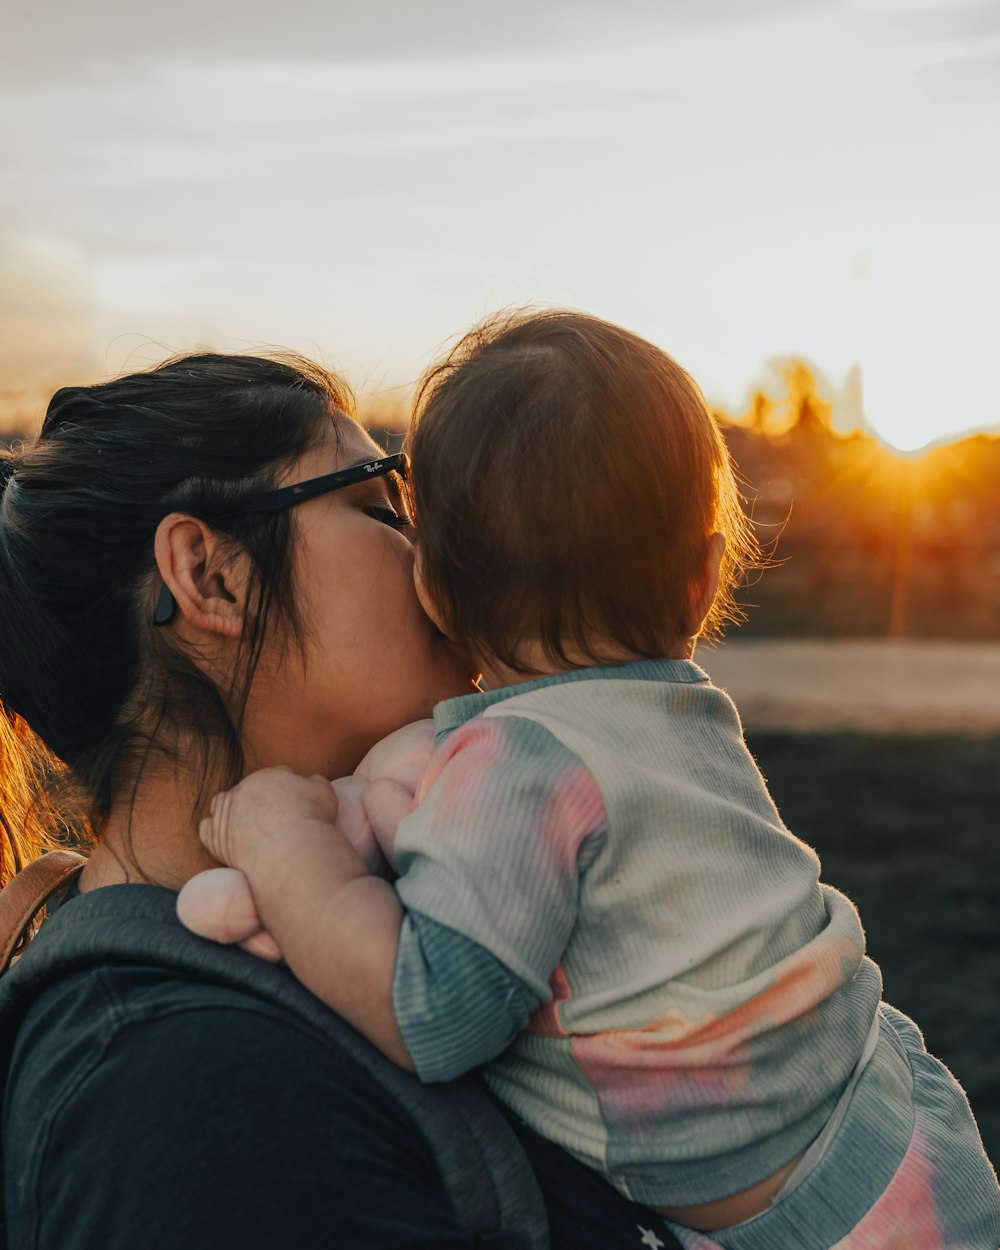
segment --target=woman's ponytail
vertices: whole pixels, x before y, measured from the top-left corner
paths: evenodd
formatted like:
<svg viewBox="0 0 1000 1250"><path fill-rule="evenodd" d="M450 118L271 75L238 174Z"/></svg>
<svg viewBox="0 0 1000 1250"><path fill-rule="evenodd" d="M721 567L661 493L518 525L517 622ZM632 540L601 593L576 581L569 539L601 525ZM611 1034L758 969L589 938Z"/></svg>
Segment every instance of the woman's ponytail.
<svg viewBox="0 0 1000 1250"><path fill-rule="evenodd" d="M179 357L151 370L92 386L63 388L52 398L39 436L13 452L0 450L0 833L5 841L0 880L56 836L67 820L85 831L99 826L117 800L128 797L152 753L175 759L182 741L205 761L222 759L231 785L242 767L241 722L253 669L271 614L297 629L290 555L291 524L286 514L247 518L226 527L226 539L248 558L253 605L230 686L220 690L167 631L155 629L151 615L159 582L152 548L158 523L171 511L197 508L200 499L234 504L274 485L279 471L328 437L333 412L351 412L353 399L340 379L300 357L275 359L206 353Z"/></svg>
<svg viewBox="0 0 1000 1250"><path fill-rule="evenodd" d="M6 700L4 675L10 666L10 655L0 656L0 886L4 885L29 860L58 844L65 817L56 810L65 808L65 798L55 799L67 770ZM8 565L5 539L4 498L15 470L15 458L10 452L0 452L0 613L9 618L16 615L16 599Z"/></svg>
<svg viewBox="0 0 1000 1250"><path fill-rule="evenodd" d="M11 714L0 702L0 886L4 886L25 862L62 843L60 832L66 818L64 810L57 813L52 803L54 788L66 770L29 728L23 718Z"/></svg>

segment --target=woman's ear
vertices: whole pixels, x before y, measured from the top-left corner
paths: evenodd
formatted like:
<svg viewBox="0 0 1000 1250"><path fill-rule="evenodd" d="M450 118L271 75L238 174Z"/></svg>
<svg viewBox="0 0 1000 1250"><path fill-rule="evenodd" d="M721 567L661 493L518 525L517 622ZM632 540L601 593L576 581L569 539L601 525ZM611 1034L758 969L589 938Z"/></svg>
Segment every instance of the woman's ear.
<svg viewBox="0 0 1000 1250"><path fill-rule="evenodd" d="M201 631L238 639L243 631L245 574L241 561L232 559L220 536L200 519L183 513L171 513L160 522L155 535L154 552L160 575L173 597L179 616Z"/></svg>
<svg viewBox="0 0 1000 1250"><path fill-rule="evenodd" d="M704 564L700 575L692 588L688 619L685 623L685 632L688 638L695 638L701 630L718 593L720 581L722 559L726 548L726 539L722 533L715 533L709 536Z"/></svg>

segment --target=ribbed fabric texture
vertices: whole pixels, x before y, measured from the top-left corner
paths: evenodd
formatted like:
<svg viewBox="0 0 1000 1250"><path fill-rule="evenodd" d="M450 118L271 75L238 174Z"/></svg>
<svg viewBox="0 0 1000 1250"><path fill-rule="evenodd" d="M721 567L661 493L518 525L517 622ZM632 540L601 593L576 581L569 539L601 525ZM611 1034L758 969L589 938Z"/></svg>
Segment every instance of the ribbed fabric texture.
<svg viewBox="0 0 1000 1250"><path fill-rule="evenodd" d="M1000 1245L1000 1197L995 1176L985 1155L964 1092L944 1065L927 1053L914 1022L884 1003L880 1010L880 1035L874 1054L862 1072L843 1121L821 1158L800 1185L766 1211L735 1227L707 1235L667 1221L685 1250L991 1250Z"/></svg>
<svg viewBox="0 0 1000 1250"><path fill-rule="evenodd" d="M489 1067L490 1085L530 1125L606 1175L626 1196L658 1206L708 1201L739 1190L776 1170L818 1135L857 1062L880 1002L881 976L864 954L863 934L854 907L820 881L817 855L785 829L745 744L735 707L695 664L683 661L649 661L567 674L442 704L435 715L439 741L419 792L419 806L399 826L395 847L399 894L407 908L437 923L434 947L399 963L396 1003L431 1003L435 991L401 983L422 976L464 982L475 1014L509 1017L510 986L483 971L468 942L490 953L519 984L524 1001L540 1003L528 1027ZM437 1026L480 1038L464 1013ZM440 1041L452 1063L462 1046ZM415 1031L434 1034L423 1017ZM488 979L505 1000L483 988Z"/></svg>
<svg viewBox="0 0 1000 1250"><path fill-rule="evenodd" d="M409 910L403 921L393 984L393 1007L408 1053L420 1078L426 1082L447 1081L495 1057L527 1024L538 1001L500 961L480 945L418 913Z"/></svg>

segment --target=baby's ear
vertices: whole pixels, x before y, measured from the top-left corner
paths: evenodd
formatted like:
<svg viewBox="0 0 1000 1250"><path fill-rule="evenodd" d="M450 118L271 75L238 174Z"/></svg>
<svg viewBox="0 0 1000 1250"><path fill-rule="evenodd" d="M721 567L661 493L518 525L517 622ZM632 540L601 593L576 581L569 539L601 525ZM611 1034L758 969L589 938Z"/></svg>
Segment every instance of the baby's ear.
<svg viewBox="0 0 1000 1250"><path fill-rule="evenodd" d="M426 584L422 574L422 562L419 543L414 554L413 576L416 593L419 601L425 613L441 633L454 641L448 623L435 598Z"/></svg>
<svg viewBox="0 0 1000 1250"><path fill-rule="evenodd" d="M726 539L722 533L715 533L709 536L705 559L700 575L692 586L689 612L685 630L688 637L695 638L701 630L718 593L720 581L722 559L726 548Z"/></svg>

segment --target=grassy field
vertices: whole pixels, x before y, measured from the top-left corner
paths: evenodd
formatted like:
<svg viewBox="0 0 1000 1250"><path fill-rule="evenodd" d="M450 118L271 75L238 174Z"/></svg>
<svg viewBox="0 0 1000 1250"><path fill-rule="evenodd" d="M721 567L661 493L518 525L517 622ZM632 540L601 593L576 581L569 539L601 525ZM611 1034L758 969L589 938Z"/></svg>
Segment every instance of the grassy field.
<svg viewBox="0 0 1000 1250"><path fill-rule="evenodd" d="M919 1022L930 1050L946 1062L967 1090L991 1160L1000 1161L1000 803L1000 737L981 738L757 733L747 737L787 825L822 856L823 877L855 900L866 929L870 954L882 967L886 999Z"/></svg>

